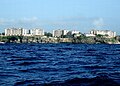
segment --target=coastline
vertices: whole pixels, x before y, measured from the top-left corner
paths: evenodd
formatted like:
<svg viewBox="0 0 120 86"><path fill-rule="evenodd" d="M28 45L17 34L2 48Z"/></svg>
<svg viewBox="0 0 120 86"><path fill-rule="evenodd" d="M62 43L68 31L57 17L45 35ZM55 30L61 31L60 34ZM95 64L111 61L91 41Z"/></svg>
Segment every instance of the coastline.
<svg viewBox="0 0 120 86"><path fill-rule="evenodd" d="M11 43L68 43L83 44L120 44L120 40L115 37L113 38L98 37L87 37L83 36L79 37L60 38L59 36L59 38L55 37L51 37L37 36L2 36L0 40L0 44Z"/></svg>

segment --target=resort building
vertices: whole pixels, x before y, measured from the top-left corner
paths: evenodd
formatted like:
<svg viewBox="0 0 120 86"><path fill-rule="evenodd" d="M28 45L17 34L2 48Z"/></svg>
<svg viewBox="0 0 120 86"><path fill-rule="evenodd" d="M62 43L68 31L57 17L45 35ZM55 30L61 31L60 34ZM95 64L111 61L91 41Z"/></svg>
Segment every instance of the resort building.
<svg viewBox="0 0 120 86"><path fill-rule="evenodd" d="M25 36L26 34L26 29L20 28L7 28L9 29L5 29L5 36L22 36L20 35Z"/></svg>
<svg viewBox="0 0 120 86"><path fill-rule="evenodd" d="M53 30L53 37L60 37L68 34L69 30L63 30L59 29L57 30Z"/></svg>
<svg viewBox="0 0 120 86"><path fill-rule="evenodd" d="M63 33L64 32L60 29L56 30L53 30L53 37L61 37Z"/></svg>
<svg viewBox="0 0 120 86"><path fill-rule="evenodd" d="M87 33L83 34L87 37L95 37L95 35L93 34Z"/></svg>
<svg viewBox="0 0 120 86"><path fill-rule="evenodd" d="M79 32L81 31L74 30L70 31L69 32L68 34L70 35L77 34L81 33Z"/></svg>
<svg viewBox="0 0 120 86"><path fill-rule="evenodd" d="M70 30L62 30L62 35L67 35L69 31Z"/></svg>
<svg viewBox="0 0 120 86"><path fill-rule="evenodd" d="M116 36L116 32L115 32L108 30L92 30L91 29L90 34L96 35L100 35L109 36L107 37L111 38Z"/></svg>
<svg viewBox="0 0 120 86"><path fill-rule="evenodd" d="M43 36L44 34L44 30L43 29L39 29L38 28L30 30L30 34L33 36L37 36L35 35L39 36Z"/></svg>

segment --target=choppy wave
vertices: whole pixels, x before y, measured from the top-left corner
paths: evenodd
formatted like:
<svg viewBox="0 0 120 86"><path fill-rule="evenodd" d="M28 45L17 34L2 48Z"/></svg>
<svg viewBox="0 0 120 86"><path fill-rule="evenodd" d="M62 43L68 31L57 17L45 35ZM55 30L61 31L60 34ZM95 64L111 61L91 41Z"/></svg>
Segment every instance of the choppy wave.
<svg viewBox="0 0 120 86"><path fill-rule="evenodd" d="M30 85L35 86L119 86L120 84L109 78L105 76L100 76L102 77L98 76L100 77L90 78L75 78L63 81L56 81L48 83L44 83L44 84L39 83L39 80L29 80L19 81L14 84L14 86L21 86L19 85L23 86L21 85L32 86Z"/></svg>
<svg viewBox="0 0 120 86"><path fill-rule="evenodd" d="M115 86L120 85L120 45L95 44L91 45L87 44L3 44L5 45L0 45L0 85L3 86L31 86L29 85L38 86L66 86Z"/></svg>

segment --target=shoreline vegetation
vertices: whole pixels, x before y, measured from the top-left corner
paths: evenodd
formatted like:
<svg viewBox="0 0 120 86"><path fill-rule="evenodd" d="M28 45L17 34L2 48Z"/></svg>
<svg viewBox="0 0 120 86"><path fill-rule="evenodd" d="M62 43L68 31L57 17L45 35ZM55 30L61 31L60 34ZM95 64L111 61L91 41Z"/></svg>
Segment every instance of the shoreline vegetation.
<svg viewBox="0 0 120 86"><path fill-rule="evenodd" d="M71 37L64 37L66 36L60 37L45 36L7 36L1 35L0 38L0 42L9 43L72 43L87 44L120 44L120 38L118 37L111 38L100 35L98 35L94 37L87 37L83 35L82 35L78 37L73 37L75 36Z"/></svg>

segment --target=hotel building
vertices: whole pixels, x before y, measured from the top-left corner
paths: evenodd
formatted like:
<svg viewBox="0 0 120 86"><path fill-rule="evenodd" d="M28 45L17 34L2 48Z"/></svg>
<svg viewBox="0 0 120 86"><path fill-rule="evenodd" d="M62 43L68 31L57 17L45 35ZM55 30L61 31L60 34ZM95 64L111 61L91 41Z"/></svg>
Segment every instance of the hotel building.
<svg viewBox="0 0 120 86"><path fill-rule="evenodd" d="M53 30L53 37L61 37L62 33L62 30L58 29L59 30Z"/></svg>
<svg viewBox="0 0 120 86"><path fill-rule="evenodd" d="M61 37L63 35L67 35L69 31L70 30L63 30L59 29L57 30L53 30L53 37Z"/></svg>
<svg viewBox="0 0 120 86"><path fill-rule="evenodd" d="M43 29L39 29L38 28L30 30L31 35L33 36L37 35L35 36L43 36L44 34L44 30Z"/></svg>
<svg viewBox="0 0 120 86"><path fill-rule="evenodd" d="M9 29L5 29L5 36L22 36L20 35L25 36L26 34L26 29L20 28L7 28Z"/></svg>
<svg viewBox="0 0 120 86"><path fill-rule="evenodd" d="M102 35L106 35L111 38L116 36L116 32L115 32L108 30L92 30L91 29L90 34L99 35L99 34Z"/></svg>

